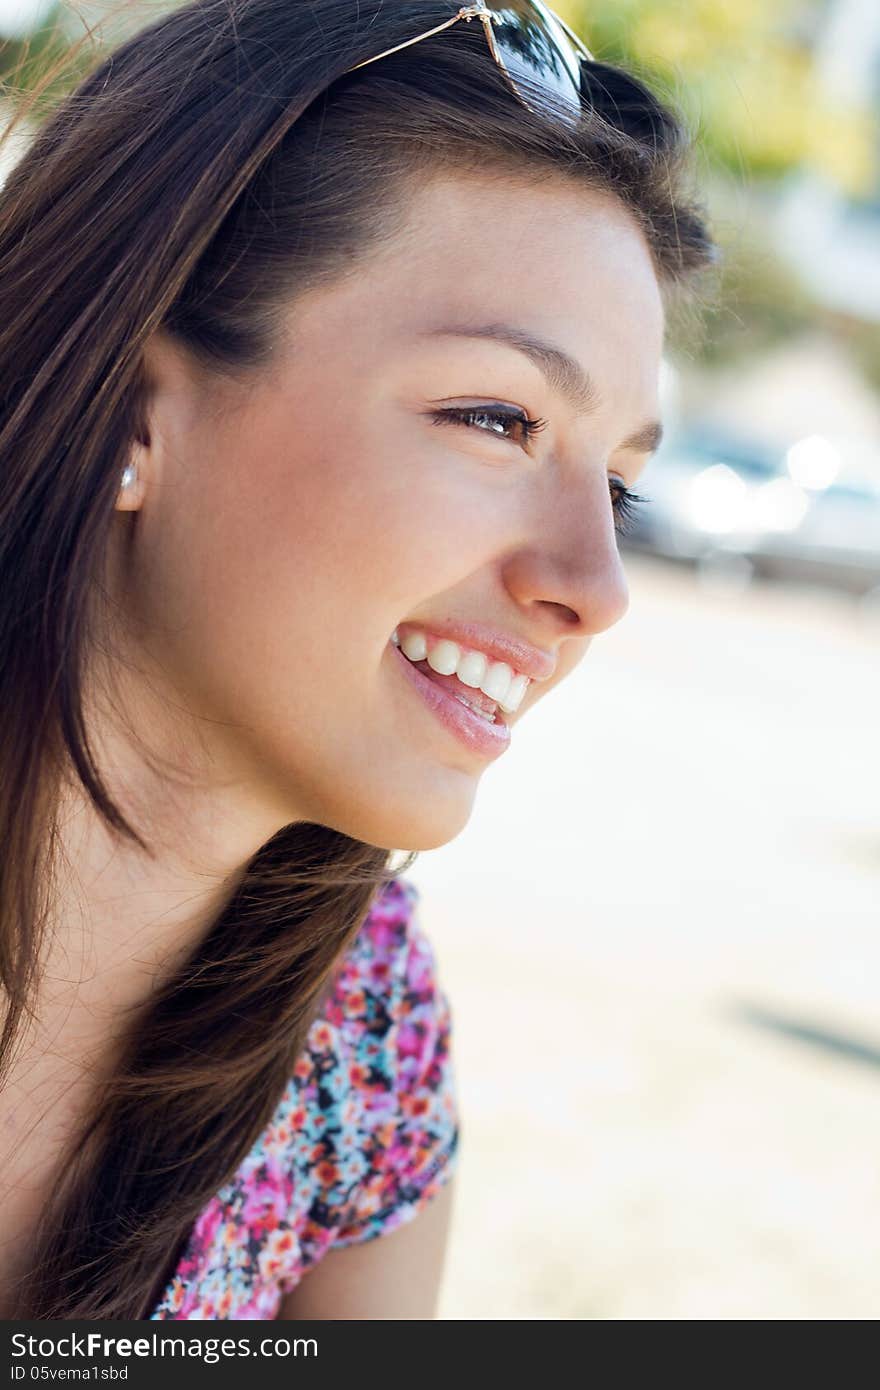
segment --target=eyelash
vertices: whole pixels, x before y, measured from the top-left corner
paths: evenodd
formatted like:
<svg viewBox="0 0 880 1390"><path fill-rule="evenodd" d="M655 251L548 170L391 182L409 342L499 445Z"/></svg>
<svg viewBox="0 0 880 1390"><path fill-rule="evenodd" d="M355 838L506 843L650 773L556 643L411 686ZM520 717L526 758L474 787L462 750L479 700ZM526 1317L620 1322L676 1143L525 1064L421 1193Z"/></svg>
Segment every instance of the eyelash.
<svg viewBox="0 0 880 1390"><path fill-rule="evenodd" d="M450 424L461 423L474 428L483 428L473 424L475 416L506 425L514 424L522 427L524 437L522 442L526 443L549 423L544 419L531 419L525 412L497 410L483 407L447 408L431 413L434 424ZM612 503L615 515L615 530L618 535L626 535L641 505L647 503L650 499L637 494L623 484L612 483L613 496ZM487 433L497 432L482 430Z"/></svg>

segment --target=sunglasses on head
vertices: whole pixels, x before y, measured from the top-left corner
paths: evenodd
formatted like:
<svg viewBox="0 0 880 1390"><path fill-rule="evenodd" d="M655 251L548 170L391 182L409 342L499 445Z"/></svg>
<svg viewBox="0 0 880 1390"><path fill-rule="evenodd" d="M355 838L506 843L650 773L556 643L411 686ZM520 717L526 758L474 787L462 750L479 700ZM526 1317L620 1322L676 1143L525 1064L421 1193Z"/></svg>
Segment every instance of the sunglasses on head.
<svg viewBox="0 0 880 1390"><path fill-rule="evenodd" d="M436 33L462 20L478 19L482 24L491 54L514 93L529 109L545 115L547 110L536 104L535 82L563 101L563 109L551 106L551 114L576 123L581 113L581 66L584 61L595 61L593 55L563 20L539 0L511 0L502 7L491 8L479 0L476 4L464 5L448 20L348 69L353 71Z"/></svg>

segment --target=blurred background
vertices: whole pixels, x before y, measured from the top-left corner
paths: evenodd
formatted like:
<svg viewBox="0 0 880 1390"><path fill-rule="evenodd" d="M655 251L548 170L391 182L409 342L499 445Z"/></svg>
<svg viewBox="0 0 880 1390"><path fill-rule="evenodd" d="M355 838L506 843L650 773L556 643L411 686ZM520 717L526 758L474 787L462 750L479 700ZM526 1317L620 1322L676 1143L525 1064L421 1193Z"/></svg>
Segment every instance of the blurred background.
<svg viewBox="0 0 880 1390"><path fill-rule="evenodd" d="M662 387L667 438L637 486L650 503L623 544L632 606L558 692L518 727L510 754L486 770L467 831L410 869L453 1010L463 1153L440 1317L514 1319L875 1319L880 1313L876 1258L880 1228L880 804L877 755L880 667L880 7L871 0L562 0L555 6L601 60L624 62L684 109L698 142L696 173L724 256L718 289L692 312L672 316ZM9 69L29 37L35 70L107 8L79 2L75 13L42 0L0 0L0 73ZM138 2L130 9L135 29L169 6ZM125 10L95 40L126 28ZM28 135L5 150L6 168Z"/></svg>

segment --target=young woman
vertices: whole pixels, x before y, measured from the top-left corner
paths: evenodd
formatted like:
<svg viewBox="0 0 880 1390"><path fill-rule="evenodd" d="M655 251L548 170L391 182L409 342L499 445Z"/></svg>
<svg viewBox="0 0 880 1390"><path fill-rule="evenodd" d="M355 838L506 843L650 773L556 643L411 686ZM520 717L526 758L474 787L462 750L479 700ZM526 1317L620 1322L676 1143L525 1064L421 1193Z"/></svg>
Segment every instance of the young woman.
<svg viewBox="0 0 880 1390"><path fill-rule="evenodd" d="M50 112L0 194L0 958L6 1015L0 1057L0 1313L24 1319L432 1317L442 1265L458 1133L446 1002L403 869L465 828L482 773L538 699L547 699L628 605L617 535L659 431L657 385L669 293L714 259L702 213L686 186L688 141L681 123L635 78L595 60L538 5L519 0L498 13L436 1L374 5L348 0L198 0L130 36Z"/></svg>

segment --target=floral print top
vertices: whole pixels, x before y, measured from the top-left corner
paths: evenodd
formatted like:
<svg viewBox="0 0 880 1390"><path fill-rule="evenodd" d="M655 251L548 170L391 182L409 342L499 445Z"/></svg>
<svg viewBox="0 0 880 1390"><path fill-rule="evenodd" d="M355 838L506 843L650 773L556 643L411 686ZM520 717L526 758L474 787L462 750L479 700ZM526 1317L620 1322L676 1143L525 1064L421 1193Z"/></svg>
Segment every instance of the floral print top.
<svg viewBox="0 0 880 1390"><path fill-rule="evenodd" d="M437 983L434 953L417 920L418 890L407 880L395 879L381 889L343 961L275 1113L232 1179L212 1199L194 1225L180 1263L150 1319L274 1319L284 1296L327 1251L369 1240L411 1220L455 1171L459 1130L450 1049L450 1012L447 998Z"/></svg>

